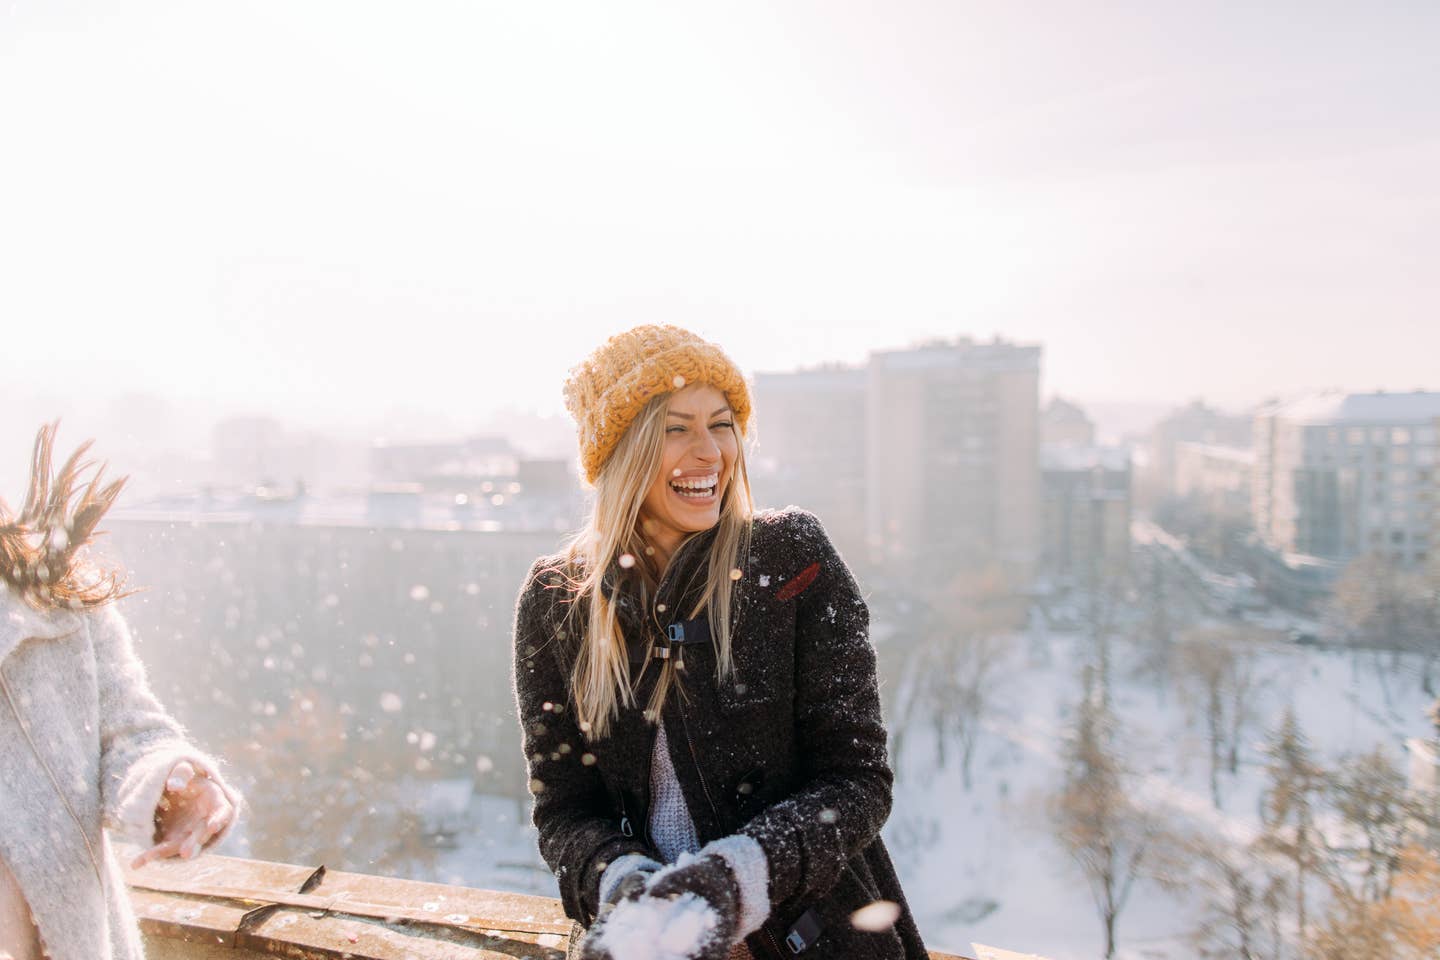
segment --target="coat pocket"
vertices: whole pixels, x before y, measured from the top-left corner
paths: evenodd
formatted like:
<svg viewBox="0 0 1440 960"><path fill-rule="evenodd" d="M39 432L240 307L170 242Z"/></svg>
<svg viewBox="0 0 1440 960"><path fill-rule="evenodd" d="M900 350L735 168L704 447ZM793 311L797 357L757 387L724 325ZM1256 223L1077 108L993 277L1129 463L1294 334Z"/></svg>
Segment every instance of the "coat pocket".
<svg viewBox="0 0 1440 960"><path fill-rule="evenodd" d="M820 934L806 954L817 959L834 957L865 958L872 960L897 960L904 957L904 946L894 927L883 927L878 930L858 928L855 922L856 913L879 899L873 878L867 878L868 870L852 861L848 862L834 888L813 907L822 925ZM862 913L862 927L866 917Z"/></svg>

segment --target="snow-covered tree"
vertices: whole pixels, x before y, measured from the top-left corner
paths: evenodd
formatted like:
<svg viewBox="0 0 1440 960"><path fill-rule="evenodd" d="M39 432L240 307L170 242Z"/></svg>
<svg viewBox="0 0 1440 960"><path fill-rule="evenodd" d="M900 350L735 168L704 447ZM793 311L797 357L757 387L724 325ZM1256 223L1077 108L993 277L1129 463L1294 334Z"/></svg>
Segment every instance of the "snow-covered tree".
<svg viewBox="0 0 1440 960"><path fill-rule="evenodd" d="M1093 671L1087 669L1084 696L1078 708L1075 725L1066 745L1064 781L1052 799L1051 813L1057 839L1079 866L1091 888L1105 933L1105 959L1113 958L1117 945L1117 922L1141 873L1158 828L1152 816L1135 802L1131 775L1115 744L1115 716L1093 681Z"/></svg>

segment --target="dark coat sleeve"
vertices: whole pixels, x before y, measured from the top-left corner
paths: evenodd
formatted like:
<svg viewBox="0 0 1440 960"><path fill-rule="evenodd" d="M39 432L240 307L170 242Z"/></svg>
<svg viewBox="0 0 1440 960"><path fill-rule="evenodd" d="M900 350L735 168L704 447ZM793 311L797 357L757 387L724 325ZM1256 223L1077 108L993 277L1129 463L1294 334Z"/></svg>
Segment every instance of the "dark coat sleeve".
<svg viewBox="0 0 1440 960"><path fill-rule="evenodd" d="M796 609L794 719L799 774L797 790L754 817L740 832L753 837L764 850L770 867L770 903L797 905L822 896L834 886L849 861L877 839L891 809L893 777L889 764L877 682L875 652L869 638L869 612L855 579L831 543L817 517L804 510L792 510L781 536L793 538L803 559L796 566L798 572L812 562L820 565L815 580L798 594Z"/></svg>
<svg viewBox="0 0 1440 960"><path fill-rule="evenodd" d="M577 723L553 613L560 590L557 574L544 572L544 559L533 565L517 600L514 631L513 681L532 798L532 819L538 830L540 853L556 877L566 915L588 927L598 908L599 877L609 863L628 852L648 852L640 840L622 836L598 767L585 761L587 747Z"/></svg>

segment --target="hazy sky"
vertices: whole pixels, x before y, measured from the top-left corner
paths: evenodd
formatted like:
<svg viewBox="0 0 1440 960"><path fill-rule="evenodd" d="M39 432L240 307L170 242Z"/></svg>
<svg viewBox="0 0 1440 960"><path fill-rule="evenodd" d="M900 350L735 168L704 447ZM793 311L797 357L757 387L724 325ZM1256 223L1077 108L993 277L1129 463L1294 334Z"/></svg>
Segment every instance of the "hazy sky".
<svg viewBox="0 0 1440 960"><path fill-rule="evenodd" d="M144 392L307 420L359 422L395 406L465 414L502 405L557 412L563 372L607 333L636 322L679 321L722 343L749 371L862 358L868 350L938 336L997 334L1044 344L1044 389L1086 399L1184 400L1201 395L1232 407L1311 387L1439 389L1440 323L1440 4L1414 3L759 3L246 3L20 0L0 10L0 398Z"/></svg>

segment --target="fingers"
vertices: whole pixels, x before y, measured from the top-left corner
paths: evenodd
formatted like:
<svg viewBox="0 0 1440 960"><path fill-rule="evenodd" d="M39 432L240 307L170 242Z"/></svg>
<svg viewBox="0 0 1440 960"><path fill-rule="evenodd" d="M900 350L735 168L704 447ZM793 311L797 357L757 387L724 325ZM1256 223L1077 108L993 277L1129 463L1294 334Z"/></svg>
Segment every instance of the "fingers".
<svg viewBox="0 0 1440 960"><path fill-rule="evenodd" d="M178 855L181 845L181 839L172 839L163 841L144 851L132 862L132 869L138 869L155 860Z"/></svg>
<svg viewBox="0 0 1440 960"><path fill-rule="evenodd" d="M173 767L166 781L166 790L177 792L185 789L196 776L196 772L193 766L187 761L181 760Z"/></svg>
<svg viewBox="0 0 1440 960"><path fill-rule="evenodd" d="M204 840L207 842L226 827L232 818L234 809L227 803L210 814L205 823L205 833Z"/></svg>

